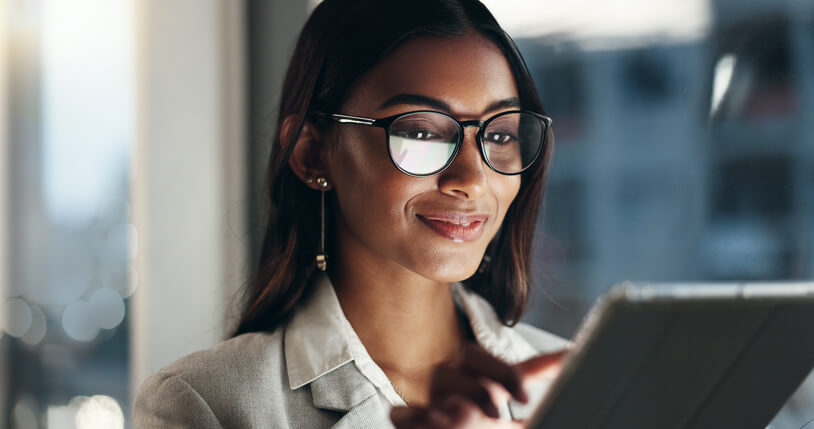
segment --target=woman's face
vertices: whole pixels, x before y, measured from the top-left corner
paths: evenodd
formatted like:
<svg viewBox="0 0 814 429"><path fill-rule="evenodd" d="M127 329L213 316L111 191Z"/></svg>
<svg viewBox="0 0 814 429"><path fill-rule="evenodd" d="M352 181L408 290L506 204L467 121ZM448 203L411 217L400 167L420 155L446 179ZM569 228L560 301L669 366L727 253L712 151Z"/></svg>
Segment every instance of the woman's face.
<svg viewBox="0 0 814 429"><path fill-rule="evenodd" d="M477 269L490 241L498 231L508 208L519 191L521 176L506 176L491 170L483 161L476 142L477 127L465 127L464 141L458 156L446 170L431 177L411 177L399 171L389 159L384 128L345 124L334 126L326 136L329 140L323 159L335 189L340 213L335 213L338 259L397 269L404 268L431 280L443 282L460 281L472 275ZM483 120L503 111L518 109L519 105L517 89L507 60L496 45L479 35L454 37L419 37L406 42L364 76L338 113L374 118L380 118L410 111L425 109L443 111L460 120Z"/></svg>

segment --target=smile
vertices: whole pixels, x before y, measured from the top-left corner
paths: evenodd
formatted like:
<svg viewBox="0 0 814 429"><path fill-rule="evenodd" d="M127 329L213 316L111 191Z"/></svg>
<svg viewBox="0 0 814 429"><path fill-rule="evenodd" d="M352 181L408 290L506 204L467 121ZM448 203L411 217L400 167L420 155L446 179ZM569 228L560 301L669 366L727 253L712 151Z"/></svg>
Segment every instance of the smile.
<svg viewBox="0 0 814 429"><path fill-rule="evenodd" d="M422 222L439 235L458 243L473 241L480 237L483 232L485 223L489 216L486 215L466 215L450 213L444 214L418 214L416 215Z"/></svg>

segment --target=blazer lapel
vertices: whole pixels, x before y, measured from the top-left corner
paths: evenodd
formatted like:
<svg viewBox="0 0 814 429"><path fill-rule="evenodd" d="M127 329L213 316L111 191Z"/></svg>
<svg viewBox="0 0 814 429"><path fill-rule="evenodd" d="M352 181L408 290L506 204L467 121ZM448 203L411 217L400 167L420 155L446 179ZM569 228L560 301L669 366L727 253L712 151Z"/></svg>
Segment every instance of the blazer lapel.
<svg viewBox="0 0 814 429"><path fill-rule="evenodd" d="M366 399L376 394L376 388L356 367L351 361L321 376L310 383L311 392L314 406L335 411L348 411Z"/></svg>
<svg viewBox="0 0 814 429"><path fill-rule="evenodd" d="M375 396L369 397L352 408L332 427L335 429L371 429L392 428L389 417L390 406ZM383 426L382 422L389 422Z"/></svg>
<svg viewBox="0 0 814 429"><path fill-rule="evenodd" d="M302 301L299 308L285 328L284 349L290 389L310 389L313 405L317 408L333 411L342 415L335 427L344 428L381 427L381 421L389 422L389 402L381 396L376 386L382 386L388 382L386 376L372 360L344 315L334 290L327 275L321 274L314 278L313 290L309 297Z"/></svg>
<svg viewBox="0 0 814 429"><path fill-rule="evenodd" d="M349 362L336 369L316 379L310 383L314 407L345 413L333 427L337 429L346 428L381 428L381 421L389 421L389 405L379 398L375 387L359 370L353 362Z"/></svg>

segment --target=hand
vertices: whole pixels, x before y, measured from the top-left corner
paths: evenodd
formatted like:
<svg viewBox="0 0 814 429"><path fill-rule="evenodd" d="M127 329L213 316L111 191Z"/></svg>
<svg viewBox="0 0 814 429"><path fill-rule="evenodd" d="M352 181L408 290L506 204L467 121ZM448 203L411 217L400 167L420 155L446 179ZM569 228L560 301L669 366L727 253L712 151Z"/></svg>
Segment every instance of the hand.
<svg viewBox="0 0 814 429"><path fill-rule="evenodd" d="M468 345L462 354L455 362L440 365L433 374L430 390L430 404L426 407L394 407L391 412L391 419L397 429L412 428L522 428L522 422L499 420L498 404L507 402L511 397L523 403L528 401L526 390L540 380L554 377L558 373L562 359L567 351L538 356L515 365L509 365L476 345Z"/></svg>

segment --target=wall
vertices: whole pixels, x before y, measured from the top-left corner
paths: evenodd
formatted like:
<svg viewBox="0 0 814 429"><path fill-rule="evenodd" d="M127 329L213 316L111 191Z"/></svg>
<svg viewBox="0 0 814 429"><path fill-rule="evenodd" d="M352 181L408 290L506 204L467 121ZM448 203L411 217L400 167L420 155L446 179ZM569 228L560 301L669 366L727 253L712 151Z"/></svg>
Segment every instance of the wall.
<svg viewBox="0 0 814 429"><path fill-rule="evenodd" d="M132 169L132 214L138 233L135 277L130 280L139 284L133 298L134 317L131 327L131 387L134 393L145 377L178 358L196 350L209 347L223 338L230 323L227 304L244 277L245 251L244 94L244 6L242 2L224 2L216 0L145 0L137 3L137 63L136 140Z"/></svg>
<svg viewBox="0 0 814 429"><path fill-rule="evenodd" d="M9 170L7 166L8 142L7 118L8 114L7 102L8 98L7 91L7 71L4 65L9 64L7 52L7 17L5 8L0 8L0 308L5 305L7 294L8 272L7 268L8 254L7 246L8 206L8 179L7 174ZM4 314L0 312L0 416L7 415L7 388L9 384L7 378L7 358L6 341L3 334ZM0 417L0 429L6 429L6 422L4 418Z"/></svg>

